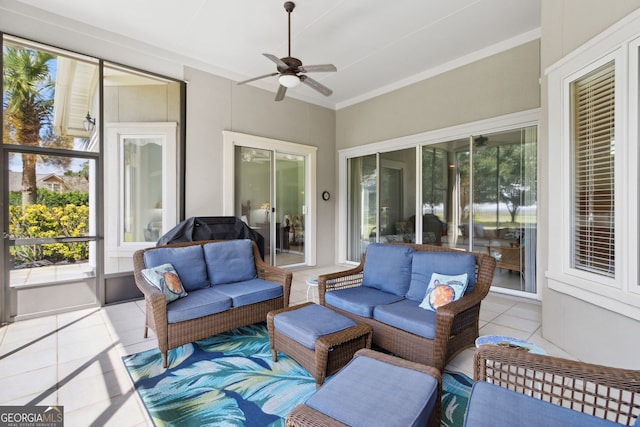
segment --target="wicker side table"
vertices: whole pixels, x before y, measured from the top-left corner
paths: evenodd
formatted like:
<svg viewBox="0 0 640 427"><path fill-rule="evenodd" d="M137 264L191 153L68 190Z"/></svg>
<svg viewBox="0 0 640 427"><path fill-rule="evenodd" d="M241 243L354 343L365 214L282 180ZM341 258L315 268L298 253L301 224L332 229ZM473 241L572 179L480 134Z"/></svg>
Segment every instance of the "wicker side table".
<svg viewBox="0 0 640 427"><path fill-rule="evenodd" d="M370 326L362 324L356 324L349 319L323 306L309 302L269 312L267 316L267 324L273 361L277 363L277 352L279 351L293 358L315 378L317 387L323 384L326 377L336 372L349 362L358 349L371 347L373 330ZM323 329L329 324L339 324L344 320L353 325L337 331L323 334ZM286 332L282 331L276 324L282 322L286 322ZM276 315L287 314L276 321ZM320 334L314 340L314 334ZM323 321L331 318L330 322ZM295 322L288 321L295 318ZM292 334L297 338L291 338Z"/></svg>

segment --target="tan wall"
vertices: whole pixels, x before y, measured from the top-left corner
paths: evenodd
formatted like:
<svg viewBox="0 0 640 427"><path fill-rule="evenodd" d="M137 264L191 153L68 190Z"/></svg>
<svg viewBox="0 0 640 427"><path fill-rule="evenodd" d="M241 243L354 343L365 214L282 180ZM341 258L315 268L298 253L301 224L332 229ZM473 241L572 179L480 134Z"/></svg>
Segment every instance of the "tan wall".
<svg viewBox="0 0 640 427"><path fill-rule="evenodd" d="M328 265L334 263L334 240L335 220L334 215L335 197L326 202L319 197L324 190L335 192L335 111L289 98L277 103L273 100L274 93L246 85L239 86L229 80L193 68L185 67L185 78L189 83L187 87L187 109L186 216L214 216L222 214L223 189L222 184L223 161L222 154L223 143L222 130L228 130L318 147L317 156L317 252L317 265Z"/></svg>
<svg viewBox="0 0 640 427"><path fill-rule="evenodd" d="M639 369L640 363L637 356L640 346L637 338L640 327L639 322L567 295L550 290L545 275L548 264L545 248L554 243L554 237L547 234L550 219L546 213L548 208L548 195L554 185L548 178L550 172L546 161L549 157L549 146L547 116L547 78L542 78L542 109L539 138L539 196L540 215L538 219L539 231L538 282L542 297L542 321L544 337L580 359L595 363ZM571 52L640 6L640 0L609 1L595 0L542 0L542 23L541 64L543 70ZM637 235L637 230L630 230L629 234Z"/></svg>
<svg viewBox="0 0 640 427"><path fill-rule="evenodd" d="M386 94L337 111L336 128L336 143L338 150L379 141L443 128L540 107L539 71L539 41L533 41Z"/></svg>

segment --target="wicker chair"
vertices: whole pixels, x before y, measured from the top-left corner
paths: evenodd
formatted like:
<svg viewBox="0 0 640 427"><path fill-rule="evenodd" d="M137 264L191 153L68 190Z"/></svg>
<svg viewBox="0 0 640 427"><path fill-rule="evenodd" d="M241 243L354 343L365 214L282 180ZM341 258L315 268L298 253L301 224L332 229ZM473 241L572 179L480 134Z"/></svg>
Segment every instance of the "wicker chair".
<svg viewBox="0 0 640 427"><path fill-rule="evenodd" d="M493 345L484 345L476 350L474 361L474 380L479 381L486 381L511 390L584 413L626 425L633 425L640 412L640 371L615 368L544 355L534 354L520 350ZM499 412L499 406L494 409Z"/></svg>
<svg viewBox="0 0 640 427"><path fill-rule="evenodd" d="M365 260L364 255L359 265L350 270L318 276L319 297L320 303L352 319L357 323L364 323L373 327L373 344L405 359L435 367L442 371L447 362L464 349L474 345L478 336L480 304L490 290L496 263L495 259L487 254L474 253L476 260L476 284L472 292L457 300L438 308L436 314L435 336L433 340L425 338L367 317L363 317L326 304L325 296L328 292L362 285ZM398 245L410 246L417 251L448 252L458 252L454 249L440 246L422 244L398 243Z"/></svg>
<svg viewBox="0 0 640 427"><path fill-rule="evenodd" d="M134 264L135 283L144 295L146 303L146 315L144 337L147 338L149 327L157 334L158 346L162 354L163 367L167 367L167 354L168 350L235 328L265 321L268 312L288 306L292 279L292 272L265 264L262 260L256 243L252 241L253 255L258 278L279 284L283 287L283 296L238 307L233 307L225 311L189 320L169 324L167 320L166 300L162 291L147 282L141 272L145 268L144 257L144 252L160 248L154 247L136 251L133 258ZM202 245L221 240L209 240L171 244L163 247L179 247L195 245Z"/></svg>

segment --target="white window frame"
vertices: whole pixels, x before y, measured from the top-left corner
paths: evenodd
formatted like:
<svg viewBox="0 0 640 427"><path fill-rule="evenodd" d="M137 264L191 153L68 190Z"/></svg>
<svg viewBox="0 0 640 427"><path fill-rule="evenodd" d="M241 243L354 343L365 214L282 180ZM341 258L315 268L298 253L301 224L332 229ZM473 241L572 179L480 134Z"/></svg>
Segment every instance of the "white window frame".
<svg viewBox="0 0 640 427"><path fill-rule="evenodd" d="M640 285L638 281L638 197L637 193L639 160L638 155L638 51L640 44L640 11L633 13L547 69L545 73L548 77L548 170L546 174L550 188L555 189L549 192L548 269L546 273L549 288L635 319L640 319ZM572 268L572 236L573 194L571 126L570 87L572 82L611 60L615 62L615 268L615 278Z"/></svg>
<svg viewBox="0 0 640 427"><path fill-rule="evenodd" d="M105 243L107 256L119 258L132 256L135 251L149 247L155 246L156 242L124 242L122 230L124 225L123 218L123 167L122 160L123 140L128 137L143 138L160 138L162 142L162 232L165 233L176 225L178 216L177 185L177 122L154 122L144 123L106 123L106 142L116 149L105 150L105 202L112 214L106 217Z"/></svg>

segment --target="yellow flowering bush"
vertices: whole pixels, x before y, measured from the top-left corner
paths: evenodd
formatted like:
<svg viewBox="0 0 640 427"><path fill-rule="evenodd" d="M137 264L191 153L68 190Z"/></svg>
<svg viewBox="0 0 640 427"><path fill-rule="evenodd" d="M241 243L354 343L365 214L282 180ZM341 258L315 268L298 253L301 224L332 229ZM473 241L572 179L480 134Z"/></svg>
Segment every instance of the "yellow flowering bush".
<svg viewBox="0 0 640 427"><path fill-rule="evenodd" d="M85 205L78 206L71 204L50 207L40 204L35 204L28 206L10 206L9 210L10 220L10 234L14 239L31 238L79 237L88 234L89 207ZM15 264L31 263L46 259L52 262L69 261L78 261L88 259L88 242L72 242L35 245L22 245L9 247Z"/></svg>

